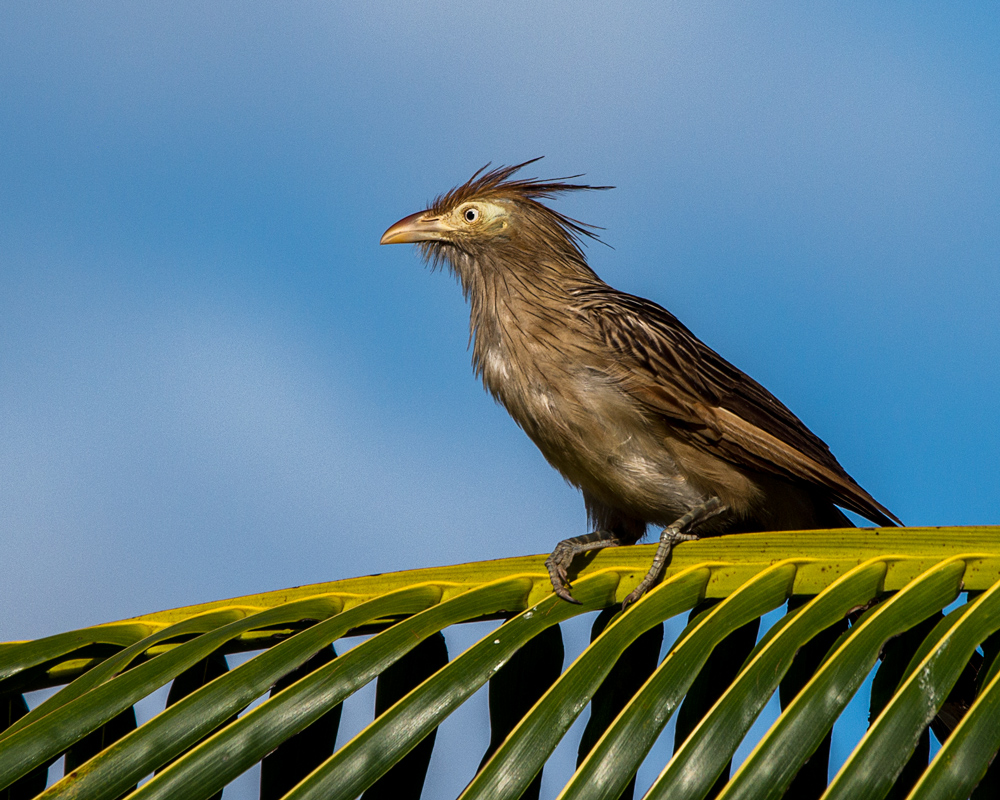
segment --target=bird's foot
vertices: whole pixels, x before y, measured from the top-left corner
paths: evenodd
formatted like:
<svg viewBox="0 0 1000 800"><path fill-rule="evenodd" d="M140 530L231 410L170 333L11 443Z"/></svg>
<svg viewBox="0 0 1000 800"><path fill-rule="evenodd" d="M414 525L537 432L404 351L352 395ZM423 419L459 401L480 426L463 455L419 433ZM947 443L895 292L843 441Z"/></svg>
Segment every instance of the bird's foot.
<svg viewBox="0 0 1000 800"><path fill-rule="evenodd" d="M591 533L567 539L558 543L552 553L545 562L555 594L565 601L576 604L580 603L570 594L570 586L568 578L568 569L574 557L579 553L616 546L620 544L619 540L611 534L601 531L596 531Z"/></svg>
<svg viewBox="0 0 1000 800"><path fill-rule="evenodd" d="M662 531L658 548L653 561L647 573L636 587L624 600L622 605L623 609L627 607L644 595L646 591L658 581L662 574L674 546L678 543L684 541L695 541L699 539L698 535L681 533L673 524Z"/></svg>
<svg viewBox="0 0 1000 800"><path fill-rule="evenodd" d="M623 609L642 597L645 592L659 580L665 568L673 547L680 542L699 540L699 536L688 531L706 520L727 510L726 506L716 497L711 497L663 530L660 536L659 545L651 565L647 573L636 587L623 601Z"/></svg>

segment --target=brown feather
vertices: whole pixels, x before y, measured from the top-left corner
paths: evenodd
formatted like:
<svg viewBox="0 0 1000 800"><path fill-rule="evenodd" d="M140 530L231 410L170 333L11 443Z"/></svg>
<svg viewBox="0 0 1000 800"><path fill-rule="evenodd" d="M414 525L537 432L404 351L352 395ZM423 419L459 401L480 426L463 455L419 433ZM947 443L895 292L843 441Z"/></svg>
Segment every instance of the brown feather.
<svg viewBox="0 0 1000 800"><path fill-rule="evenodd" d="M611 290L608 299L598 299L605 291L597 290L590 306L607 344L619 358L622 385L655 412L690 430L693 442L708 452L736 463L780 474L791 479L822 485L837 503L882 525L900 524L897 518L859 486L841 466L826 445L771 393L699 340L669 312L652 302Z"/></svg>

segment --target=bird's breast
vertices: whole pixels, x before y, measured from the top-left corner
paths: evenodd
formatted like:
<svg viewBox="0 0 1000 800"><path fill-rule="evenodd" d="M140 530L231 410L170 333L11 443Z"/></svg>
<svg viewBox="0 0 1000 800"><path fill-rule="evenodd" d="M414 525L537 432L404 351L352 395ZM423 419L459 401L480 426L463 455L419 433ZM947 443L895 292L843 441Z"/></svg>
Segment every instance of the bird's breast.
<svg viewBox="0 0 1000 800"><path fill-rule="evenodd" d="M673 520L701 501L702 493L692 485L672 455L663 431L649 421L635 402L604 372L566 359L536 360L528 364L509 357L503 350L496 348L483 351L478 363L485 385L541 450L544 456L568 481L611 506L627 508L652 521Z"/></svg>

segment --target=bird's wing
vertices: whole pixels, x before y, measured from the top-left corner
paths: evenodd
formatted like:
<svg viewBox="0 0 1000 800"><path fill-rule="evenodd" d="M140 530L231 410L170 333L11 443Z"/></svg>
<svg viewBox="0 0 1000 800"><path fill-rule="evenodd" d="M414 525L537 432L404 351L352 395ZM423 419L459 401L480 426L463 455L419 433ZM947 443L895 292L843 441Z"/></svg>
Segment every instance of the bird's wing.
<svg viewBox="0 0 1000 800"><path fill-rule="evenodd" d="M580 309L591 318L603 344L615 358L614 378L651 413L667 419L673 428L687 433L692 445L731 462L825 489L834 502L885 526L900 521L853 480L822 441L765 388L714 352L661 306L641 298L608 290L586 297Z"/></svg>

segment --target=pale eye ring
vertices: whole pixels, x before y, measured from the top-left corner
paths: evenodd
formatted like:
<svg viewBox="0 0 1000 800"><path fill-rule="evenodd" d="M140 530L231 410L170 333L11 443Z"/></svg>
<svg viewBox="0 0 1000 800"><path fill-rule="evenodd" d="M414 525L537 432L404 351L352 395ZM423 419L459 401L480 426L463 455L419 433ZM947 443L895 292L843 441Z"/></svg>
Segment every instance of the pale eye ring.
<svg viewBox="0 0 1000 800"><path fill-rule="evenodd" d="M473 207L469 207L463 212L463 216L466 222L471 223L476 222L479 218L480 214L479 210Z"/></svg>

